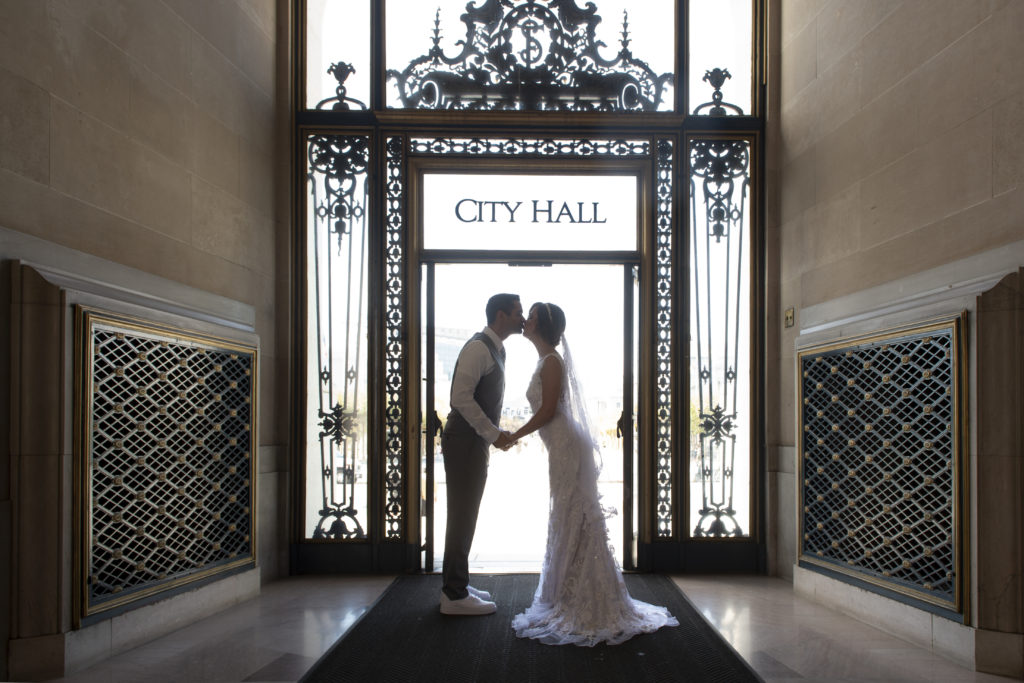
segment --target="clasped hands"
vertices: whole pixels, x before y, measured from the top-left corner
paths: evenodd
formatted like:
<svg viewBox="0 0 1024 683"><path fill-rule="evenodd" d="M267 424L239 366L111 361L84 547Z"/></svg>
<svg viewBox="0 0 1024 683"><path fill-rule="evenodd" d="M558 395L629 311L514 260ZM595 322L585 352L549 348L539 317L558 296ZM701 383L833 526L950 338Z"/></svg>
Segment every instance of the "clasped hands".
<svg viewBox="0 0 1024 683"><path fill-rule="evenodd" d="M499 434L498 438L493 442L493 446L503 451L509 450L509 449L518 442L509 431L502 430Z"/></svg>

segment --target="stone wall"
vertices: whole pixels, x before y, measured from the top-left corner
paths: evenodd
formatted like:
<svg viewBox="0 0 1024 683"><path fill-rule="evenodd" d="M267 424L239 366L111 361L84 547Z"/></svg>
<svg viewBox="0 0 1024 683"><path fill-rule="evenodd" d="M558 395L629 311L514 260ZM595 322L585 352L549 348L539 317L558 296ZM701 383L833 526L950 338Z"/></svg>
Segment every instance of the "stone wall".
<svg viewBox="0 0 1024 683"><path fill-rule="evenodd" d="M775 0L772 5L779 50L775 55L769 142L769 278L780 293L771 297L770 352L778 365L776 382L770 382L768 442L776 494L771 502L778 520L792 520L795 430L794 342L805 326L800 312L1013 243L1024 238L1024 44L1024 4L1008 0L962 2L958 0L844 2L840 0ZM780 543L775 554L774 572L788 576L796 552L791 531L779 527ZM783 329L780 312L795 308L796 326Z"/></svg>
<svg viewBox="0 0 1024 683"><path fill-rule="evenodd" d="M1 258L75 264L75 278L102 283L115 270L119 281L146 284L166 282L169 289L253 311L251 327L260 344L257 522L259 577L263 582L288 574L287 512L288 508L287 420L290 259L289 99L291 75L289 44L291 4L288 0L159 0L5 0L0 6L0 248ZM45 625L29 619L32 633L4 633L13 639L67 631L71 599L60 616L47 609ZM25 453L21 443L3 456L52 458L58 472L66 457L61 448ZM0 522L12 524L12 492L6 475L0 479ZM64 557L67 545L41 550L41 560ZM29 566L12 569L9 549L0 573L32 571ZM46 244L53 245L54 259L37 258ZM0 425L8 434L11 418L6 414ZM0 405L8 413L15 408L6 398Z"/></svg>
<svg viewBox="0 0 1024 683"><path fill-rule="evenodd" d="M130 0L9 0L0 7L0 226L254 306L262 356L260 436L262 568L265 580L286 573L286 541L283 535L285 476L289 208L287 3L269 0L135 2Z"/></svg>
<svg viewBox="0 0 1024 683"><path fill-rule="evenodd" d="M792 578L799 545L796 537L798 452L795 348L966 310L969 316L969 489L966 509L970 593L964 627L911 609L920 627L892 630L978 669L1022 676L1019 593L996 601L991 591L1006 585L1005 563L991 561L1002 552L990 529L995 510L1020 510L1021 484L993 487L999 467L1019 473L1019 464L1002 461L1005 443L983 452L979 432L985 423L1003 420L1007 402L994 399L979 371L999 361L979 340L985 293L1024 262L1024 42L1024 3L1014 1L902 0L772 0L773 40L768 139L768 367L768 466L771 572ZM843 610L857 610L856 590L799 568L795 582L798 592L826 595ZM903 607L890 600L888 612L860 615L881 623L900 623ZM783 327L784 311L793 308L796 325ZM1020 581L1019 567L1012 579L1015 592Z"/></svg>

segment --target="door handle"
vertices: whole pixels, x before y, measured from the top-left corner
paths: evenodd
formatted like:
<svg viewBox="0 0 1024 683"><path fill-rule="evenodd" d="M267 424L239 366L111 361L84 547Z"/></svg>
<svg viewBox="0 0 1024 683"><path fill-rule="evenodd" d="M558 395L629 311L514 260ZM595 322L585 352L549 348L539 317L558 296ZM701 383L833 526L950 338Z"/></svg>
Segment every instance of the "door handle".
<svg viewBox="0 0 1024 683"><path fill-rule="evenodd" d="M616 424L616 434L617 438L622 438L624 432L630 432L631 422L631 413L624 410Z"/></svg>

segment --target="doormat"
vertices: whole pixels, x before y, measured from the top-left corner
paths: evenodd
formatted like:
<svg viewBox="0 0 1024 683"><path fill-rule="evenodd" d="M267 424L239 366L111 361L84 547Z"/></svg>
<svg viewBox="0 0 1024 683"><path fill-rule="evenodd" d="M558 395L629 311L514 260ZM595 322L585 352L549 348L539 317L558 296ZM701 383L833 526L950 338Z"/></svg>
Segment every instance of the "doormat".
<svg viewBox="0 0 1024 683"><path fill-rule="evenodd" d="M497 604L497 613L488 616L454 617L439 614L440 575L400 575L375 604L301 679L305 683L386 681L390 682L421 681L508 683L583 681L590 683L633 681L740 682L762 680L700 614L667 576L648 574L625 574L624 579L632 598L667 607L681 625L639 635L617 646L552 646L516 637L511 627L512 618L531 604L539 579L539 574L473 575L473 586L490 592Z"/></svg>

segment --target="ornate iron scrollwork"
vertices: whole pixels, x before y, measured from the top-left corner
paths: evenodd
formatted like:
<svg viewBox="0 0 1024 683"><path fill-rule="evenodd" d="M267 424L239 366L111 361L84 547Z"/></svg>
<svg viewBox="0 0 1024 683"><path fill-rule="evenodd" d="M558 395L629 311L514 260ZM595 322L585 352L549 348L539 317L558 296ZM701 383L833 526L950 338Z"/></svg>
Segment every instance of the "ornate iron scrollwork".
<svg viewBox="0 0 1024 683"><path fill-rule="evenodd" d="M700 537L743 536L744 532L736 517L734 482L737 437L739 353L744 291L743 287L744 205L749 177L749 143L742 141L694 140L690 147L693 300L694 306L693 336L696 340L700 475L702 502L692 535ZM698 198L703 199L703 211L698 214Z"/></svg>
<svg viewBox="0 0 1024 683"><path fill-rule="evenodd" d="M466 27L466 39L459 42L461 53L453 57L446 56L440 46L440 9L435 16L431 50L410 62L402 71L388 70L388 80L394 84L403 108L496 110L655 111L670 99L666 97L674 78L671 73L658 75L645 63L635 58L630 49L628 14L624 13L619 50L614 59L603 59L598 50L605 44L595 39L595 27L602 21L593 2L588 2L584 9L577 6L575 0L487 0L477 7L470 2L461 18Z"/></svg>
<svg viewBox="0 0 1024 683"><path fill-rule="evenodd" d="M347 89L345 85L347 78L356 72L355 67L346 62L337 62L330 65L326 72L337 79L336 93L334 97L325 99L316 104L316 109L324 109L329 108L335 111L364 110L368 109L367 105L361 101L347 96Z"/></svg>
<svg viewBox="0 0 1024 683"><path fill-rule="evenodd" d="M410 145L412 154L425 154L452 155L458 154L506 156L579 157L607 156L647 158L650 153L650 143L644 140L559 139L548 138L413 138Z"/></svg>
<svg viewBox="0 0 1024 683"><path fill-rule="evenodd" d="M319 135L308 139L308 177L313 197L314 219L312 229L317 357L319 406L317 410L322 488L322 505L311 537L337 539L365 538L357 496L359 464L366 465L361 420L365 420L362 372L364 351L367 231L365 178L369 161L368 137L362 136L341 136ZM329 245L332 238L336 241L336 250ZM339 89L340 102L344 100L343 89ZM338 365L345 371L335 372Z"/></svg>
<svg viewBox="0 0 1024 683"><path fill-rule="evenodd" d="M405 425L403 404L406 388L403 380L405 369L404 319L405 291L404 265L405 199L406 186L404 168L406 137L397 136L388 138L386 145L387 177L386 199L387 205L385 307L385 390L386 396L385 425L385 489L386 493L385 514L385 534L390 541L403 539L402 524L404 513L403 498L404 494L403 459L405 449L404 430Z"/></svg>
<svg viewBox="0 0 1024 683"><path fill-rule="evenodd" d="M728 69L717 68L706 71L702 80L707 81L714 89L711 102L703 103L694 109L694 115L725 116L731 112L736 115L743 115L743 109L734 104L723 102L724 97L721 90L726 80L732 78Z"/></svg>
<svg viewBox="0 0 1024 683"><path fill-rule="evenodd" d="M673 244L672 240L673 214L674 146L672 140L662 139L657 142L656 285L657 311L656 327L657 331L656 402L656 426L655 449L657 461L657 533L659 537L670 537L674 534L672 470L673 455L672 414L672 360Z"/></svg>

